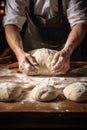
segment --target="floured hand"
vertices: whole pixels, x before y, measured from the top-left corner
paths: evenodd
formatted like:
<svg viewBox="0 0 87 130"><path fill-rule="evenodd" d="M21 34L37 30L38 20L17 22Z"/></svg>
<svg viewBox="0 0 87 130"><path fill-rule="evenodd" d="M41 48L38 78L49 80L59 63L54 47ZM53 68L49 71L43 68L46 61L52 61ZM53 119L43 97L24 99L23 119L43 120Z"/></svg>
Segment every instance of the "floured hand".
<svg viewBox="0 0 87 130"><path fill-rule="evenodd" d="M37 68L34 66L37 66L37 63L34 57L27 53L25 53L18 59L19 61L19 68L20 72L21 72L28 75L28 74L33 75L37 73Z"/></svg>
<svg viewBox="0 0 87 130"><path fill-rule="evenodd" d="M51 71L53 75L64 74L70 69L70 55L68 51L69 50L63 49L62 50L56 53L53 58L51 64Z"/></svg>

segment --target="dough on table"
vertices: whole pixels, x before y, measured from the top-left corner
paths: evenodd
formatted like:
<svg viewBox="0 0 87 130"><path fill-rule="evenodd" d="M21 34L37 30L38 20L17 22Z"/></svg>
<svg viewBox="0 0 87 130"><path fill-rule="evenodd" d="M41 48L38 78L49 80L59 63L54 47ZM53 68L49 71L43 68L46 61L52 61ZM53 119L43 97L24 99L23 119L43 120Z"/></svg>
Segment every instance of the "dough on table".
<svg viewBox="0 0 87 130"><path fill-rule="evenodd" d="M23 88L20 86L14 83L6 82L2 83L0 83L0 101L14 101L15 99L21 95L22 91Z"/></svg>
<svg viewBox="0 0 87 130"><path fill-rule="evenodd" d="M46 75L51 75L50 68L50 64L54 55L54 54L58 51L49 49L43 48L39 49L36 49L29 52L29 54L30 54L34 57L35 57L36 60L39 66L38 65L38 70L37 75ZM36 74L33 73L33 75L36 75ZM31 73L28 74L31 75Z"/></svg>
<svg viewBox="0 0 87 130"><path fill-rule="evenodd" d="M86 101L87 99L87 83L85 82L76 82L74 83L73 83L64 88L63 93L66 98L73 101L78 102Z"/></svg>
<svg viewBox="0 0 87 130"><path fill-rule="evenodd" d="M37 101L50 101L56 99L58 97L59 93L58 89L51 85L48 85L44 83L40 83L42 84L37 85L31 90L30 94L30 98L31 98Z"/></svg>

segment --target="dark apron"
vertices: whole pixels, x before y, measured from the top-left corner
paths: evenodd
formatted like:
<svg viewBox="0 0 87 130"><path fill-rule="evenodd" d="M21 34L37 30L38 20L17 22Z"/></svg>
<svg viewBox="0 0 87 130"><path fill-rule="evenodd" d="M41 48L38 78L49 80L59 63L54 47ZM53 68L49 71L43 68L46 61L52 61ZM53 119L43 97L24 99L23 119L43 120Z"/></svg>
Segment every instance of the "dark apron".
<svg viewBox="0 0 87 130"><path fill-rule="evenodd" d="M58 2L58 14L54 17L50 19L48 19L48 20L43 17L36 15L34 15L34 0L30 0L30 12L26 11L27 18L27 22L26 31L24 37L24 50L27 51L34 49L41 48L45 47L46 48L57 50L59 50L63 48L69 34L70 30L70 26L66 17L63 13L62 0L58 0L59 4Z"/></svg>

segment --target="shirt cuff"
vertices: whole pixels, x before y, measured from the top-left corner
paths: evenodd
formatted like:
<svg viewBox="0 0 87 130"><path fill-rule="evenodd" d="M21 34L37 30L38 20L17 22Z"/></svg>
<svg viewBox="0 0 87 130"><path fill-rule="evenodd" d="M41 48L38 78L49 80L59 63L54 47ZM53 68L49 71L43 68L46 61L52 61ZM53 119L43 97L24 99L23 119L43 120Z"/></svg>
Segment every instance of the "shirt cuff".
<svg viewBox="0 0 87 130"><path fill-rule="evenodd" d="M15 25L19 28L20 28L21 31L22 29L22 28L26 20L26 17L20 16L14 16L10 15L12 16L8 15L10 16L4 16L3 19L3 26L8 25L6 24L11 24Z"/></svg>

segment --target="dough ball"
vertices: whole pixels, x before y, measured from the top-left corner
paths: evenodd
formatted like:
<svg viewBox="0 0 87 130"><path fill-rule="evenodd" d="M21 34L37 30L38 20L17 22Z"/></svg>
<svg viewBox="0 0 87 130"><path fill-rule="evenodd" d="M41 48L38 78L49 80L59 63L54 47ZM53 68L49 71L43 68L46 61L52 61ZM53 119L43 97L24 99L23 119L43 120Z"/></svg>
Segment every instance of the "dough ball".
<svg viewBox="0 0 87 130"><path fill-rule="evenodd" d="M16 99L18 97L19 97L22 92L22 89L24 89L20 86L14 83L7 82L5 83L1 83L0 86L0 101L12 101Z"/></svg>
<svg viewBox="0 0 87 130"><path fill-rule="evenodd" d="M86 101L87 99L87 83L85 82L76 82L74 83L73 83L69 85L65 88L64 87L63 93L66 98L73 101L78 102Z"/></svg>
<svg viewBox="0 0 87 130"><path fill-rule="evenodd" d="M59 94L58 90L53 86L44 84L44 82L42 85L42 83L38 85L35 86L37 87L34 87L30 93L30 98L31 98L38 101L49 101L53 100L57 98Z"/></svg>
<svg viewBox="0 0 87 130"><path fill-rule="evenodd" d="M50 68L50 64L54 55L57 51L49 49L43 48L39 49L33 50L29 52L36 60L39 66L38 65L38 70L37 75L51 75ZM31 74L30 72L29 76ZM33 75L34 75L34 74L33 73ZM36 74L35 73L35 75L36 75Z"/></svg>

